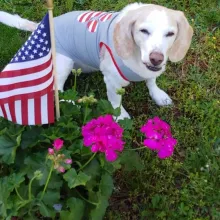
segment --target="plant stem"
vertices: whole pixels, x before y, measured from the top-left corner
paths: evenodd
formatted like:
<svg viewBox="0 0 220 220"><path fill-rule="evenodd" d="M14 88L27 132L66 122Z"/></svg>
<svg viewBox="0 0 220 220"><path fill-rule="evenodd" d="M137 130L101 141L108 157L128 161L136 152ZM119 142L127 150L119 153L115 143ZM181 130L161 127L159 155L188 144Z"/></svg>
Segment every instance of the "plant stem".
<svg viewBox="0 0 220 220"><path fill-rule="evenodd" d="M16 193L20 200L24 201L24 200L19 193L17 188L15 186L15 189Z"/></svg>
<svg viewBox="0 0 220 220"><path fill-rule="evenodd" d="M74 88L75 93L76 91L76 86L77 74L75 72L74 77L75 75Z"/></svg>
<svg viewBox="0 0 220 220"><path fill-rule="evenodd" d="M85 107L85 111L83 123L84 125L86 121L88 106L88 103L86 103Z"/></svg>
<svg viewBox="0 0 220 220"><path fill-rule="evenodd" d="M122 94L121 97L120 104L119 107L121 111L122 101ZM115 118L115 122L117 122L118 116ZM121 112L120 111L120 113L121 113Z"/></svg>
<svg viewBox="0 0 220 220"><path fill-rule="evenodd" d="M128 151L133 151L137 150L146 149L145 145L144 147L143 145L142 147L130 149L124 149Z"/></svg>
<svg viewBox="0 0 220 220"><path fill-rule="evenodd" d="M30 181L28 187L28 200L31 201L31 194L32 184L33 180L37 177L34 176Z"/></svg>
<svg viewBox="0 0 220 220"><path fill-rule="evenodd" d="M48 175L45 186L44 187L43 191L41 195L40 200L44 199L43 198L48 185L49 181L51 177L52 172L54 168L54 164L52 163L49 174Z"/></svg>
<svg viewBox="0 0 220 220"><path fill-rule="evenodd" d="M90 163L97 153L94 153L86 163L81 167L76 171L78 171L82 170L84 168Z"/></svg>
<svg viewBox="0 0 220 220"><path fill-rule="evenodd" d="M85 198L75 189L75 190L79 196L81 198L85 201L93 205L97 206L98 204L99 203L95 203Z"/></svg>

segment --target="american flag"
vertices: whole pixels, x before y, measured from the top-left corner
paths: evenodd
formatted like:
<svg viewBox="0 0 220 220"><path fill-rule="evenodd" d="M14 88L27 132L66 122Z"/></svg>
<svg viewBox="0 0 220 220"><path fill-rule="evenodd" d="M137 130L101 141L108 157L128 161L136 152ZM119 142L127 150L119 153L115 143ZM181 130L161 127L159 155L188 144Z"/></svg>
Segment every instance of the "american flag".
<svg viewBox="0 0 220 220"><path fill-rule="evenodd" d="M54 82L52 70L53 69L52 65L51 44L50 40L49 17L47 14L37 28L28 39L0 74L0 116L1 116L15 123L25 125L32 125L54 123L54 99L53 82Z"/></svg>

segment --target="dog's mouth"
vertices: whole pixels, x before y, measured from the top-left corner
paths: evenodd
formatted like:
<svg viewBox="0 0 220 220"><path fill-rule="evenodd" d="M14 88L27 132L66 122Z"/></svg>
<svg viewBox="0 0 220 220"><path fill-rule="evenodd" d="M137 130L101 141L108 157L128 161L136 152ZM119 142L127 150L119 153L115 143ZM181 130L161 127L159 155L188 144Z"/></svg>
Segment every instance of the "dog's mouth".
<svg viewBox="0 0 220 220"><path fill-rule="evenodd" d="M150 70L154 72L160 71L162 68L163 67L159 67L146 65L146 67Z"/></svg>

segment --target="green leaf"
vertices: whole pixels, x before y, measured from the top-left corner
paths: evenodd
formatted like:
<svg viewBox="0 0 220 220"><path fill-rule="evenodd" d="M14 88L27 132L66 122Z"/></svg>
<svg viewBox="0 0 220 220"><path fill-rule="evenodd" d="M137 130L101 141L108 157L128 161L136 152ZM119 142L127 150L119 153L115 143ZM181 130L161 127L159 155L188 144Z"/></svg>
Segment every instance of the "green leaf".
<svg viewBox="0 0 220 220"><path fill-rule="evenodd" d="M46 205L41 201L38 203L39 209L39 210L42 216L46 217L50 217L54 218L56 213L54 209L49 207Z"/></svg>
<svg viewBox="0 0 220 220"><path fill-rule="evenodd" d="M103 175L102 176L100 184L100 187L99 185L101 195L107 197L108 199L111 195L113 190L114 184L113 186L113 181L112 176L107 173L106 173Z"/></svg>
<svg viewBox="0 0 220 220"><path fill-rule="evenodd" d="M121 108L119 107L118 107L114 109L113 115L117 117L120 116L121 112Z"/></svg>
<svg viewBox="0 0 220 220"><path fill-rule="evenodd" d="M94 220L102 220L105 214L107 208L109 204L107 199L105 199L107 198L103 196L99 196L99 200L98 204L95 209L94 208L91 212L91 219Z"/></svg>
<svg viewBox="0 0 220 220"><path fill-rule="evenodd" d="M23 132L22 136L21 147L23 149L25 149L29 147L33 147L34 146L39 142L42 130L43 130L42 127L27 127L27 130Z"/></svg>
<svg viewBox="0 0 220 220"><path fill-rule="evenodd" d="M67 206L68 206L70 211L62 211L60 212L60 216L61 220L74 220L72 219L80 220L82 219L85 212L85 206L84 202L80 199L76 198L71 198L67 200Z"/></svg>
<svg viewBox="0 0 220 220"><path fill-rule="evenodd" d="M10 202L9 199L10 194L14 189L15 187L19 187L20 185L24 180L23 174L19 173L17 174L13 173L12 175L6 177L0 178L0 216L7 217L7 210L9 207Z"/></svg>
<svg viewBox="0 0 220 220"><path fill-rule="evenodd" d="M68 183L69 188L75 188L76 186L83 185L85 186L88 181L89 181L91 177L82 172L81 171L77 174L75 169L71 168L71 169L67 171L68 172L64 174L63 177Z"/></svg>
<svg viewBox="0 0 220 220"><path fill-rule="evenodd" d="M119 120L118 122L124 129L125 130L132 130L133 126L133 120L131 119L126 118L122 120Z"/></svg>
<svg viewBox="0 0 220 220"><path fill-rule="evenodd" d="M102 114L112 114L114 113L114 109L109 101L101 99L101 100L98 101L97 108L98 112L100 112Z"/></svg>
<svg viewBox="0 0 220 220"><path fill-rule="evenodd" d="M17 138L13 139L7 135L1 136L0 137L0 154L2 157L0 159L0 163L1 161L7 164L11 164L14 163L15 158L17 149L20 144L21 140L21 133Z"/></svg>
<svg viewBox="0 0 220 220"><path fill-rule="evenodd" d="M47 205L50 205L51 207L55 204L59 202L60 196L60 192L58 191L47 190L43 198L43 202ZM40 194L41 196L41 193Z"/></svg>
<svg viewBox="0 0 220 220"><path fill-rule="evenodd" d="M121 156L120 159L122 165L124 165L124 170L127 171L139 170L139 171L143 169L144 167L141 159L138 153L133 151L124 151Z"/></svg>

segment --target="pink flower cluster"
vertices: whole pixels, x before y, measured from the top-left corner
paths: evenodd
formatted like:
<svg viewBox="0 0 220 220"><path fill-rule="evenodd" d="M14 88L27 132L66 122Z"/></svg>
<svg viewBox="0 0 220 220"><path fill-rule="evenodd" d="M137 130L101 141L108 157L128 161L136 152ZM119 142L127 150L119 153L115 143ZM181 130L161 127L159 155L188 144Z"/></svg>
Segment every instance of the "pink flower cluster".
<svg viewBox="0 0 220 220"><path fill-rule="evenodd" d="M83 142L86 147L90 147L91 145L91 151L95 153L96 152L100 152L105 153L106 159L106 160L111 162L116 160L118 156L116 152L121 152L123 151L125 142L123 142L122 138L123 134L123 130L119 125L119 124L114 121L111 115L104 115L106 116L101 116L96 119L93 119L84 126L82 128Z"/></svg>
<svg viewBox="0 0 220 220"><path fill-rule="evenodd" d="M62 162L63 162L67 164L72 164L72 159L66 159L64 154L58 154L58 153L61 149L63 146L64 141L63 140L58 138L59 139L55 139L53 143L54 148L48 148L48 154L51 156L49 157L52 161L53 159L54 164L54 168L58 170L59 172L63 173L65 172L65 168L59 164Z"/></svg>
<svg viewBox="0 0 220 220"><path fill-rule="evenodd" d="M146 135L146 139L144 141L144 145L152 150L156 150L158 152L158 156L160 159L164 159L173 155L174 147L177 143L177 140L172 137L170 125L165 122L158 117L154 117L153 119L148 120L146 124L140 128L141 132L145 134Z"/></svg>

